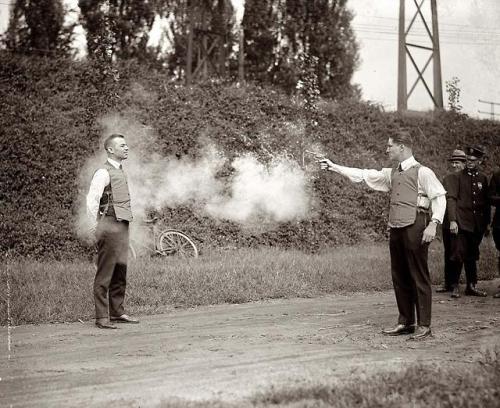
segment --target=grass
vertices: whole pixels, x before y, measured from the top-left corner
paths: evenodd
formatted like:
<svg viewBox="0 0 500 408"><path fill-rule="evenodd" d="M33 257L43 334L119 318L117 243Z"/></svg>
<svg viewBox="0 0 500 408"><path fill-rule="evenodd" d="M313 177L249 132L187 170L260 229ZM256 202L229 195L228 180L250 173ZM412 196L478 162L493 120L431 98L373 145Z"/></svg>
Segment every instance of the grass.
<svg viewBox="0 0 500 408"><path fill-rule="evenodd" d="M207 252L197 259L186 260L170 258L143 257L129 265L126 307L130 313L141 314L161 313L172 308L225 303L241 303L274 298L313 297L325 294L388 290L392 288L387 244L372 244L360 246L335 248L318 254L308 254L298 251L287 251L270 248ZM9 274L11 323L16 324L83 320L92 318L94 313L92 289L95 268L92 263L83 261L61 262L40 262L16 259L7 261L0 265L0 276L1 297L0 321L5 325L7 321L6 282ZM485 243L480 266L480 279L493 279L496 274L494 246ZM429 263L434 284L442 283L442 247L438 242L431 246Z"/></svg>
<svg viewBox="0 0 500 408"><path fill-rule="evenodd" d="M493 351L484 353L481 358L465 367L461 365L447 366L443 368L436 365L418 365L399 372L387 372L365 378L354 377L341 385L326 385L322 384L270 390L254 397L252 406L301 407L357 407L361 408L376 407L390 408L403 407L451 407L455 408L476 407L489 408L497 407L500 396L500 347Z"/></svg>
<svg viewBox="0 0 500 408"><path fill-rule="evenodd" d="M258 394L249 400L236 403L213 401L194 402L190 401L165 401L160 406L164 408L197 408L201 407L220 408L278 407L283 408L320 408L325 407L348 408L354 407L361 408L397 408L404 407L463 408L477 407L484 408L497 408L500 395L500 347L495 350L486 352L477 360L464 366L457 363L443 367L421 364L396 372L385 372L369 376L352 376L348 379L339 383L332 379L326 379L324 384L298 384L293 386L268 390Z"/></svg>

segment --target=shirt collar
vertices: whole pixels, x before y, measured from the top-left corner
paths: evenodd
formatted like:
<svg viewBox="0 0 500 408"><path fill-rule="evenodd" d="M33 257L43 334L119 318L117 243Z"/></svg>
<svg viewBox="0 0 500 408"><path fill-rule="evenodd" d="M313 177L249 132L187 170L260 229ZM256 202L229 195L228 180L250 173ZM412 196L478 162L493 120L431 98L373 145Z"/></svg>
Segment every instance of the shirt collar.
<svg viewBox="0 0 500 408"><path fill-rule="evenodd" d="M402 161L400 164L402 171L405 171L417 164L419 163L415 160L414 156L412 156Z"/></svg>
<svg viewBox="0 0 500 408"><path fill-rule="evenodd" d="M107 160L111 165L117 169L119 169L121 165L121 163L114 160L110 158L107 158Z"/></svg>

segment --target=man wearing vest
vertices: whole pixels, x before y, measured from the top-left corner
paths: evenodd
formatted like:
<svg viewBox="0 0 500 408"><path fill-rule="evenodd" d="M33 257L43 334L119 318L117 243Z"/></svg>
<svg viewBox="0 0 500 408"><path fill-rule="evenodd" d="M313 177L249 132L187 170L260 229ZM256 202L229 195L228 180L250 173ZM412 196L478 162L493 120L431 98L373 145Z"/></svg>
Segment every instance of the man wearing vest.
<svg viewBox="0 0 500 408"><path fill-rule="evenodd" d="M347 177L353 182L364 182L371 188L378 191L391 192L389 216L391 272L399 314L398 324L392 328L382 330L383 334L391 336L411 334L411 340L422 340L431 335L431 315L432 293L428 262L428 245L435 238L437 225L442 223L446 207L445 190L432 170L419 164L413 156L411 134L407 131L400 131L388 139L386 152L391 160L397 163L395 167L378 170L359 169L340 166L325 158L320 160L321 168L336 172Z"/></svg>
<svg viewBox="0 0 500 408"><path fill-rule="evenodd" d="M493 175L490 180L489 187L489 193L491 206L495 208L494 216L492 223L492 233L495 245L499 256L497 262L498 271L500 276L500 171L496 171ZM499 291L493 295L496 298L500 299L500 291Z"/></svg>
<svg viewBox="0 0 500 408"><path fill-rule="evenodd" d="M108 158L101 168L96 171L93 177L87 197L87 211L91 224L91 230L95 232L97 240L98 251L97 270L94 282L94 294L96 314L96 326L103 329L117 329L112 323L138 323L138 321L125 314L124 306L129 238L129 223L132 219L131 205L127 179L121 164L123 160L127 159L129 149L123 135L117 134L112 134L105 139L104 145Z"/></svg>
<svg viewBox="0 0 500 408"><path fill-rule="evenodd" d="M466 169L452 176L447 184L447 211L450 223L450 232L456 236L452 245L451 260L459 262L463 262L466 276L466 283L465 296L488 296L485 292L476 289L477 279L477 267L476 262L479 258L479 247L483 237L488 228L491 219L487 176L477 170L482 158L485 154L484 147L476 145L466 149ZM458 288L461 269L456 268L453 274L452 284L455 297L459 296Z"/></svg>
<svg viewBox="0 0 500 408"><path fill-rule="evenodd" d="M451 260L452 249L451 247L455 237L450 231L450 224L448 214L448 212L445 212L444 221L443 219L442 229L444 252L444 285L435 291L439 293L452 292L451 297L459 297L458 292L453 290L452 282L455 271L462 269L462 264L463 263ZM447 185L454 174L462 171L465 167L466 159L466 155L464 151L456 149L448 160L452 169L451 173L447 174L443 180L443 185L446 191L448 189Z"/></svg>

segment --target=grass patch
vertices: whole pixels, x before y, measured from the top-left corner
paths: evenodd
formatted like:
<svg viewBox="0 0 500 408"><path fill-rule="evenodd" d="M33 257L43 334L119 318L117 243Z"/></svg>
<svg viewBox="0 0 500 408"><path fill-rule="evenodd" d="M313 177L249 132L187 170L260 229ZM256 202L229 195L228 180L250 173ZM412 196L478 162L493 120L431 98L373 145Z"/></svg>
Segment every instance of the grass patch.
<svg viewBox="0 0 500 408"><path fill-rule="evenodd" d="M161 313L174 307L189 307L212 304L249 302L264 299L302 297L313 297L325 294L390 290L391 286L388 245L382 244L335 248L318 254L307 254L299 251L268 248L208 252L197 259L188 260L154 257L143 257L129 265L126 306L129 312L137 314ZM10 276L10 305L13 324L71 321L93 318L94 313L92 287L95 271L94 264L84 261L60 262L41 262L30 260L10 260L0 265L0 287L6 288L7 272ZM431 248L429 261L433 283L442 283L442 245L435 243ZM482 265L480 269L480 279L491 279L496 275L495 262L491 262L494 249L491 245L484 245ZM0 322L7 324L6 290L1 290Z"/></svg>
<svg viewBox="0 0 500 408"><path fill-rule="evenodd" d="M398 372L387 372L365 378L352 378L345 383L338 385L321 385L301 386L269 391L255 397L250 406L265 407L271 406L282 407L357 407L361 408L376 407L392 408L407 407L448 407L458 408L473 407L492 408L497 407L500 396L500 347L491 352L484 353L481 358L465 367L461 365L447 366L443 368L433 365L420 364Z"/></svg>
<svg viewBox="0 0 500 408"><path fill-rule="evenodd" d="M348 380L337 383L332 379L330 384L320 384L298 385L265 391L256 395L249 400L232 403L217 401L194 402L190 401L166 401L159 405L163 408L189 408L209 407L213 408L256 407L321 408L325 407L348 408L354 407L363 408L381 408L420 407L447 408L468 408L472 407L497 408L500 397L500 347L493 351L484 353L481 358L466 366L458 364L448 365L442 368L435 365L420 364L398 372L387 372L367 377L351 376Z"/></svg>

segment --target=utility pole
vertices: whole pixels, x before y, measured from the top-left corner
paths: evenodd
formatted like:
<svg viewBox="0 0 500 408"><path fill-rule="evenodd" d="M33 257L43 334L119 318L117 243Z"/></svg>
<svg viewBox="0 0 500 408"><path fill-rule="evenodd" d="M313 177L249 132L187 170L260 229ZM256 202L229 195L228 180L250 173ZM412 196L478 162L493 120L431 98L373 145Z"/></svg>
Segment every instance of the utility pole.
<svg viewBox="0 0 500 408"><path fill-rule="evenodd" d="M408 0L400 0L399 23L398 71L398 99L397 103L398 111L402 112L408 109L408 101L419 82L423 85L433 103L435 109L443 109L443 99L442 84L441 65L439 41L438 20L437 7L436 0L430 0L431 16L431 23L430 28L421 8L427 0L412 0L416 7L416 11L407 27L406 24L406 4ZM425 28L427 34L431 42L431 46L424 44L419 44L408 41L408 36L412 34L412 29L417 18L421 20ZM425 50L430 52L430 56L422 67L419 66L412 52L415 49ZM407 75L407 62L408 58L417 73L417 78L408 92ZM424 77L424 73L432 61L433 63L433 85L431 88Z"/></svg>
<svg viewBox="0 0 500 408"><path fill-rule="evenodd" d="M226 63L227 57L226 53L227 29L225 20L227 16L226 7L230 0L219 0L215 9L207 8L203 2L192 0L188 0L186 4L186 10L188 22L187 50L185 72L186 85L190 85L197 79L207 80L211 76L225 77L226 73ZM213 24L214 20L219 24Z"/></svg>
<svg viewBox="0 0 500 408"><path fill-rule="evenodd" d="M498 102L494 102L488 101L478 100L478 102L488 104L490 104L490 110L489 112L478 110L479 113L488 114L490 115L490 119L494 121L496 116L500 116L500 114L496 113L495 114L494 107L496 106L500 106L500 103Z"/></svg>

